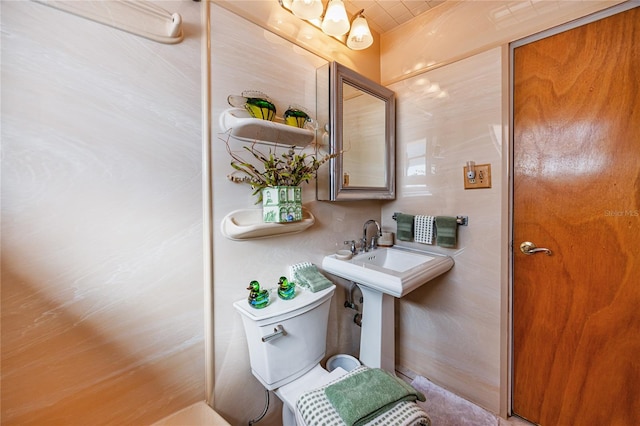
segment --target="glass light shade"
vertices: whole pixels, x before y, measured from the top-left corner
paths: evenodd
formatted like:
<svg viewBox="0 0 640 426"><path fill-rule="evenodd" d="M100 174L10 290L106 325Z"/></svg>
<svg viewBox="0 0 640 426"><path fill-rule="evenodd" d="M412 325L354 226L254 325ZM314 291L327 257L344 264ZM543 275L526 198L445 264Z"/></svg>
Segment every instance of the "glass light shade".
<svg viewBox="0 0 640 426"><path fill-rule="evenodd" d="M291 10L294 15L302 19L309 20L317 19L322 15L323 9L323 5L321 0L293 0L291 6Z"/></svg>
<svg viewBox="0 0 640 426"><path fill-rule="evenodd" d="M341 0L330 0L321 27L326 34L336 37L346 34L349 30L350 26L345 7Z"/></svg>
<svg viewBox="0 0 640 426"><path fill-rule="evenodd" d="M360 15L353 21L349 35L347 38L347 45L350 49L355 50L360 50L368 48L373 42L373 38L367 22L364 16Z"/></svg>

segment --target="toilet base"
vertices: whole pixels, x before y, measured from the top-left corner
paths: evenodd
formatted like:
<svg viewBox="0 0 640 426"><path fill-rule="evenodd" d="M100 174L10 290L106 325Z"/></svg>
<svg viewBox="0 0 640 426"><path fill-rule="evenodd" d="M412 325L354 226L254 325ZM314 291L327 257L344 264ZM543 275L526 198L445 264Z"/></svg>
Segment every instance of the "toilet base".
<svg viewBox="0 0 640 426"><path fill-rule="evenodd" d="M339 367L329 372L318 364L304 375L294 381L274 390L274 392L283 403L282 416L283 426L300 426L305 424L296 420L296 402L302 394L312 389L318 388L346 374L345 370Z"/></svg>

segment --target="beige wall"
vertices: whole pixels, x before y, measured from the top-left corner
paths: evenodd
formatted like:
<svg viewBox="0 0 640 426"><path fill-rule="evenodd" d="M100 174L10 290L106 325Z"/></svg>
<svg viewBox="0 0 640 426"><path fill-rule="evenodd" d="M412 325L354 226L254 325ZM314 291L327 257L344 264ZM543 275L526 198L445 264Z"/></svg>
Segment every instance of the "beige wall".
<svg viewBox="0 0 640 426"><path fill-rule="evenodd" d="M168 10L179 12L185 21L186 39L178 45L158 44L34 2L2 2L2 376L2 425L148 424L190 404L204 399L204 368L200 68L200 5L187 0L160 3Z"/></svg>
<svg viewBox="0 0 640 426"><path fill-rule="evenodd" d="M505 361L501 356L501 303L500 281L503 264L501 253L501 198L503 194L502 163L503 149L501 103L501 50L496 48L445 67L390 85L398 97L397 156L397 199L383 207L382 226L393 226L393 212L450 216L463 215L469 217L469 226L458 226L458 243L456 249L447 249L423 244L398 242L400 244L447 254L454 258L456 264L451 271L399 300L397 319L397 365L425 377L494 412L498 411L500 404L500 365ZM480 164L491 164L492 185L490 189L463 190L463 168L468 159ZM441 91L432 91L436 84Z"/></svg>

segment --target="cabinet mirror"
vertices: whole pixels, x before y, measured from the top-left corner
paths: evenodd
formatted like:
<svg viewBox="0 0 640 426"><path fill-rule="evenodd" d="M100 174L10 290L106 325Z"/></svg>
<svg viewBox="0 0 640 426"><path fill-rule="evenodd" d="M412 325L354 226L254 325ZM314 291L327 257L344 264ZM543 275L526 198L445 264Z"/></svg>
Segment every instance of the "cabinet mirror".
<svg viewBox="0 0 640 426"><path fill-rule="evenodd" d="M318 88L322 87L324 79L328 79L328 88L329 122L325 129L324 137L318 136L329 146L318 144L329 152L342 154L330 160L329 165L321 169L317 181L318 187L317 194L319 200L333 200L395 199L395 96L394 92L372 81L337 62L333 62L324 69L318 70ZM318 100L322 101L322 95L318 92Z"/></svg>

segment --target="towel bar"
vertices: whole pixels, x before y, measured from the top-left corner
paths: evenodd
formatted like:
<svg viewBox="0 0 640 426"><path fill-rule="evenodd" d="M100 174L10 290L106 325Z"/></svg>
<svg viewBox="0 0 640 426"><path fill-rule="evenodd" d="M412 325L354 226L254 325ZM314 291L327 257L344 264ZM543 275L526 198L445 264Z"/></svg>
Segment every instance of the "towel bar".
<svg viewBox="0 0 640 426"><path fill-rule="evenodd" d="M459 226L468 226L468 216L456 216L456 221ZM395 220L397 220L397 215L401 213L397 212L396 212L392 215L392 219Z"/></svg>

